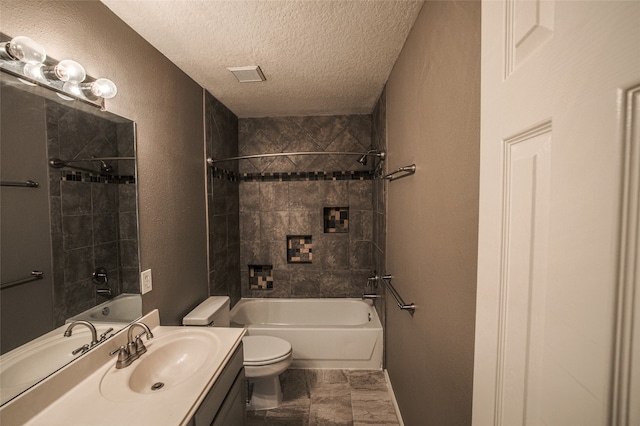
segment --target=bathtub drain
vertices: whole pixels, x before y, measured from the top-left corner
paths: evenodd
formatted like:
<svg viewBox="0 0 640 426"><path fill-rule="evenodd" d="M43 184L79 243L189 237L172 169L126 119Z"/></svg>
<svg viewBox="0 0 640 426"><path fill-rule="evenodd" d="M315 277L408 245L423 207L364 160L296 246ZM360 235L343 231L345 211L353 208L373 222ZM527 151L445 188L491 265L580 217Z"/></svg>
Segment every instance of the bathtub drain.
<svg viewBox="0 0 640 426"><path fill-rule="evenodd" d="M154 391L158 390L164 387L164 383L162 382L157 382L151 386L151 390Z"/></svg>

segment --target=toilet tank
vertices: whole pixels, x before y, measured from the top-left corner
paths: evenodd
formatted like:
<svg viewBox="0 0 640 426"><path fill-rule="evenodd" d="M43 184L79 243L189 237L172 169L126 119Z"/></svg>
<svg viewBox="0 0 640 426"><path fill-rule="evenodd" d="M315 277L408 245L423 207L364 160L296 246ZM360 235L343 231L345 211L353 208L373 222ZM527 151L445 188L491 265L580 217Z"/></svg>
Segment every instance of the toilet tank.
<svg viewBox="0 0 640 426"><path fill-rule="evenodd" d="M213 296L207 298L183 318L183 325L188 326L212 326L229 327L230 323L230 299L226 296Z"/></svg>

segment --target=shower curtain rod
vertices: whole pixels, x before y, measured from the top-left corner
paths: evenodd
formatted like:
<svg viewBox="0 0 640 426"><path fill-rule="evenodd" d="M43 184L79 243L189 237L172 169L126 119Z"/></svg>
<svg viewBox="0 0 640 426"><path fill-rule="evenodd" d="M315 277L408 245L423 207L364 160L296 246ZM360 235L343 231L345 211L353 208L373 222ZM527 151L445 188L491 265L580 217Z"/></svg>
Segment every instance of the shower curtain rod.
<svg viewBox="0 0 640 426"><path fill-rule="evenodd" d="M366 152L357 152L339 151L329 152L325 151L315 152L286 152L266 154L260 154L232 157L220 159L215 159L211 157L207 157L207 163L212 166L214 164L220 162L240 160L258 158L262 158L284 156L307 155L356 155L360 156L359 161L368 156L377 157L384 161L386 155L384 151L378 151L373 150Z"/></svg>
<svg viewBox="0 0 640 426"><path fill-rule="evenodd" d="M48 162L49 166L53 168L67 168L93 173L103 174L113 176L113 167L105 161L120 160L135 160L135 157L93 157L91 158L64 160L57 158L50 158ZM101 162L100 171L69 164L70 163L75 163L78 162Z"/></svg>
<svg viewBox="0 0 640 426"><path fill-rule="evenodd" d="M56 167L60 164L65 163L81 162L96 161L106 161L129 160L135 160L135 157L92 157L90 158L84 158L68 160L64 160L55 158L50 159L50 163L52 167Z"/></svg>

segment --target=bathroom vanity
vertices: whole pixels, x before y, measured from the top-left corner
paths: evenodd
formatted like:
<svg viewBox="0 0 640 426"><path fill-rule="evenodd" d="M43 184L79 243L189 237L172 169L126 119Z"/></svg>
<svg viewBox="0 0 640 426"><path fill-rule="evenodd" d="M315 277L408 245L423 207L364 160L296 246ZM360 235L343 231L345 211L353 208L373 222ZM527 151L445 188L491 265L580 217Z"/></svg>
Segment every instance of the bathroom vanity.
<svg viewBox="0 0 640 426"><path fill-rule="evenodd" d="M160 326L158 311L154 310L139 321L147 325L153 334L151 339L142 338L148 350L125 368L116 368L118 349L129 341L126 329L91 350L80 359L68 365L0 408L0 423L10 425L24 424L31 425L63 424L68 425L186 425L190 426L209 425L242 425L245 421L245 392L242 341L245 330L238 328L216 328ZM144 327L136 327L134 335L138 335Z"/></svg>

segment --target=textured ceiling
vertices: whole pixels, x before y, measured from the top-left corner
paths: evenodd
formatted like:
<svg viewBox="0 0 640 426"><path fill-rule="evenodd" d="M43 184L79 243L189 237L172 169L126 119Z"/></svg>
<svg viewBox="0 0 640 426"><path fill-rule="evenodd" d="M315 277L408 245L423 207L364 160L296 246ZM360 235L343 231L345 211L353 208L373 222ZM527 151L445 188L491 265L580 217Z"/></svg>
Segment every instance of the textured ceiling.
<svg viewBox="0 0 640 426"><path fill-rule="evenodd" d="M422 5L422 1L394 0L317 0L252 0L246 1L188 0L155 1L143 0L101 0L105 5L198 83L204 87L240 117L252 117L370 113L386 81ZM260 65L268 81L257 83L239 83L226 67Z"/></svg>

